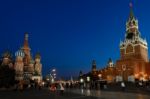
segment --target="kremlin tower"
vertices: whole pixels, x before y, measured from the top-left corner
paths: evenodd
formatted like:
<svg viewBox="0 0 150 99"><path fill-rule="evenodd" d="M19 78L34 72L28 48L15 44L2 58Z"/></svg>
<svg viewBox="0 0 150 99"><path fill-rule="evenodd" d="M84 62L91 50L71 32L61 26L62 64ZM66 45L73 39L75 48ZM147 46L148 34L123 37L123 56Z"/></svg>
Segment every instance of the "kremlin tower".
<svg viewBox="0 0 150 99"><path fill-rule="evenodd" d="M117 73L117 78L119 78L123 80L129 80L129 78L134 80L135 79L135 75L140 75L140 78L143 77L146 72L145 69L146 65L145 65L148 61L149 63L148 54L148 50L147 41L141 37L140 31L139 30L138 21L135 17L133 13L132 3L131 5L130 3L130 12L129 17L126 23L126 29L125 38L124 40L120 42L120 56L121 56L119 60L118 59L116 63Z"/></svg>
<svg viewBox="0 0 150 99"><path fill-rule="evenodd" d="M92 62L92 72L95 72L96 70L96 61L94 59Z"/></svg>
<svg viewBox="0 0 150 99"><path fill-rule="evenodd" d="M130 12L129 17L126 23L126 27L125 40L120 42L120 49L121 59L137 59L142 60L146 62L148 62L148 49L146 40L143 39L140 34L139 30L138 21L134 16L132 8L132 6L130 3Z"/></svg>

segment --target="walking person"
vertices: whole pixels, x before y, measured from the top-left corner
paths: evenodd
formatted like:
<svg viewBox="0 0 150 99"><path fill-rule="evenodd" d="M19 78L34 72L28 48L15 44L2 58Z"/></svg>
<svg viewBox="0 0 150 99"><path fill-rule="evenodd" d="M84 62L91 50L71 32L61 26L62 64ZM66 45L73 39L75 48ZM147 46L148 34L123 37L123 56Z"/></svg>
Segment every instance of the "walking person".
<svg viewBox="0 0 150 99"><path fill-rule="evenodd" d="M64 91L64 87L61 82L60 84L59 82L60 88L60 94L63 95Z"/></svg>
<svg viewBox="0 0 150 99"><path fill-rule="evenodd" d="M19 89L22 93L23 89L23 81L21 80L18 85L19 85Z"/></svg>
<svg viewBox="0 0 150 99"><path fill-rule="evenodd" d="M123 82L121 82L121 85L122 91L125 91L125 83Z"/></svg>

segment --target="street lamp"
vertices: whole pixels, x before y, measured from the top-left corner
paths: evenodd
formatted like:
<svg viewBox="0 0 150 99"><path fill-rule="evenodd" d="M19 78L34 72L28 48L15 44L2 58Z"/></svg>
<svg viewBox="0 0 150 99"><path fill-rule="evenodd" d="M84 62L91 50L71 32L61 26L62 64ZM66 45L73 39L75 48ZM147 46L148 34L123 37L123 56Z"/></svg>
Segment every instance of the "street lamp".
<svg viewBox="0 0 150 99"><path fill-rule="evenodd" d="M84 81L82 77L80 80L80 83L83 83Z"/></svg>
<svg viewBox="0 0 150 99"><path fill-rule="evenodd" d="M56 69L53 69L50 71L51 83L54 83L56 78Z"/></svg>
<svg viewBox="0 0 150 99"><path fill-rule="evenodd" d="M88 75L87 79L88 83L90 81L90 77Z"/></svg>
<svg viewBox="0 0 150 99"><path fill-rule="evenodd" d="M53 79L52 77L51 82L54 83L54 78Z"/></svg>
<svg viewBox="0 0 150 99"><path fill-rule="evenodd" d="M91 77L87 76L87 82L86 86L89 90L90 86L90 78Z"/></svg>
<svg viewBox="0 0 150 99"><path fill-rule="evenodd" d="M102 75L103 74L98 74L99 79L101 79Z"/></svg>
<svg viewBox="0 0 150 99"><path fill-rule="evenodd" d="M55 72L53 75L56 76Z"/></svg>
<svg viewBox="0 0 150 99"><path fill-rule="evenodd" d="M83 88L84 79L82 77L80 80L80 86L82 90Z"/></svg>
<svg viewBox="0 0 150 99"><path fill-rule="evenodd" d="M57 69L52 69L52 72L55 72L56 70Z"/></svg>
<svg viewBox="0 0 150 99"><path fill-rule="evenodd" d="M49 78L45 79L48 81L49 81Z"/></svg>

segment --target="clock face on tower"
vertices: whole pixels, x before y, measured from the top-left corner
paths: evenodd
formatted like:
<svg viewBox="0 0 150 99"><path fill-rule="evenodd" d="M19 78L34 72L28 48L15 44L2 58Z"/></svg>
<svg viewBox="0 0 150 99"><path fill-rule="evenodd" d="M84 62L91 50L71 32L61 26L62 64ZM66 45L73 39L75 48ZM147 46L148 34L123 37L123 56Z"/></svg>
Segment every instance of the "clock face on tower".
<svg viewBox="0 0 150 99"><path fill-rule="evenodd" d="M128 54L129 53L133 53L134 51L134 49L132 45L130 44L128 44L126 48L126 53Z"/></svg>
<svg viewBox="0 0 150 99"><path fill-rule="evenodd" d="M122 65L122 70L125 71L126 69L126 65Z"/></svg>
<svg viewBox="0 0 150 99"><path fill-rule="evenodd" d="M133 39L134 35L134 33L128 33L126 37L126 39Z"/></svg>

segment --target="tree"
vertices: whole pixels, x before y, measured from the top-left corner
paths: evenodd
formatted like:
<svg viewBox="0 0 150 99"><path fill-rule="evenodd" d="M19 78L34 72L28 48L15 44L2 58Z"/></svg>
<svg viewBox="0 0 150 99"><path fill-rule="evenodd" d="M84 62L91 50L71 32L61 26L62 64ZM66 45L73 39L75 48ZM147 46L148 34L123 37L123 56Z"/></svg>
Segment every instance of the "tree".
<svg viewBox="0 0 150 99"><path fill-rule="evenodd" d="M0 68L0 87L9 87L14 85L15 81L15 70L11 68L10 69L8 65L1 65Z"/></svg>

